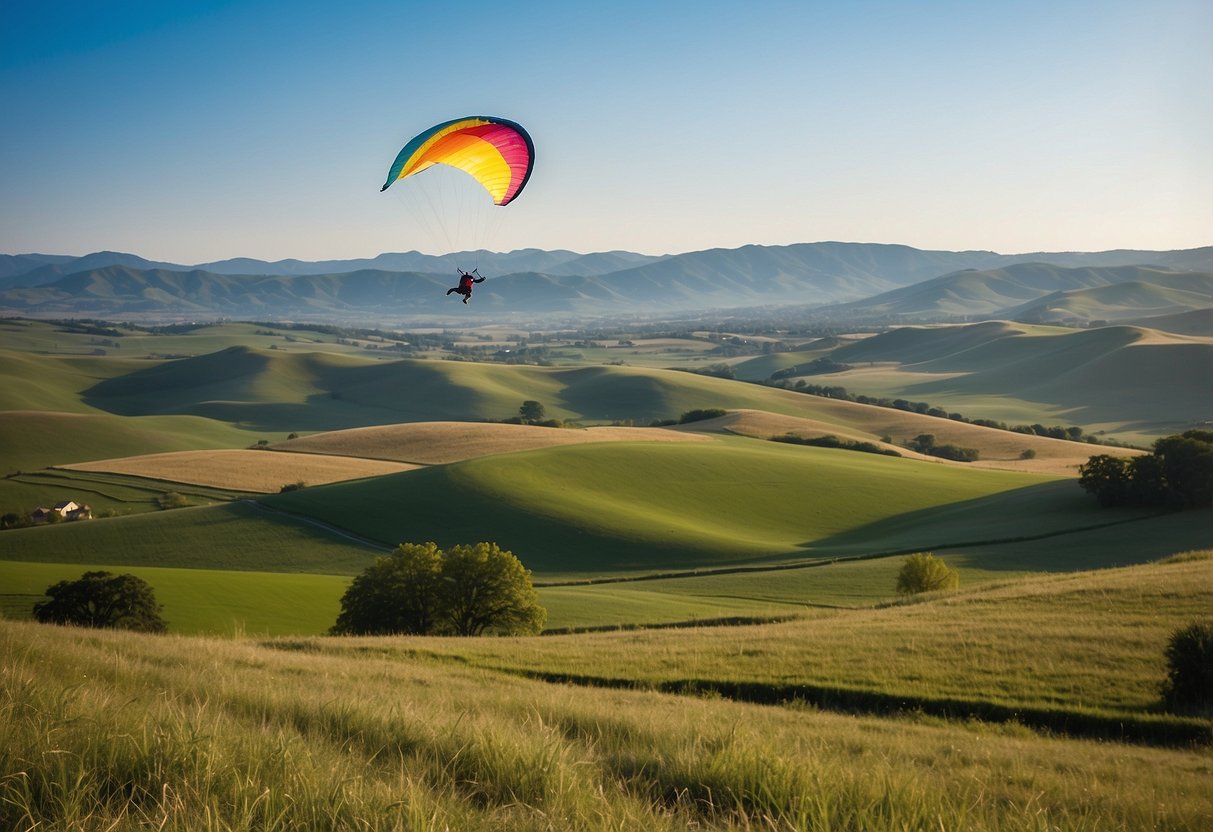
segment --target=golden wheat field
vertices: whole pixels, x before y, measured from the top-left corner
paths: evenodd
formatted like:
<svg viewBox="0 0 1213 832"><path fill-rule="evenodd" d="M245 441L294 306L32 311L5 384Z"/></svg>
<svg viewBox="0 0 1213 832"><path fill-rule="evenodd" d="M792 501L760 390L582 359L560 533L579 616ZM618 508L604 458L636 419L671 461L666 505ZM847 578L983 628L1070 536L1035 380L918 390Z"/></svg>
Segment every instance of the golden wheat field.
<svg viewBox="0 0 1213 832"><path fill-rule="evenodd" d="M388 474L412 469L419 466L384 460L314 454L301 454L245 449L223 449L160 453L72 464L59 467L75 470L120 474L186 484L211 486L241 491L270 493L279 491L283 485L301 482L309 486Z"/></svg>
<svg viewBox="0 0 1213 832"><path fill-rule="evenodd" d="M572 444L618 441L676 442L709 441L707 437L665 429L603 426L580 429L565 429L514 424L437 421L365 427L328 432L290 440L271 446L275 449L312 454L329 454L423 464L443 464L481 456Z"/></svg>

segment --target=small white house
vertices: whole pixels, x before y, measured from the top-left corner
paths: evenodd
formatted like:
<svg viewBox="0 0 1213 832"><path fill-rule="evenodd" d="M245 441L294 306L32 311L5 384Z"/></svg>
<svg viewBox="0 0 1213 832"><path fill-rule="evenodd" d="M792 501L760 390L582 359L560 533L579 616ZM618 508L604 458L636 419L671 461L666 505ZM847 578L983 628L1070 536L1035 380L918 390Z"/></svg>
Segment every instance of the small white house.
<svg viewBox="0 0 1213 832"><path fill-rule="evenodd" d="M66 521L92 519L92 511L90 506L86 504L80 504L72 500L66 500L56 503L52 508L38 507L31 513L30 518L33 523L43 523L48 521L52 512Z"/></svg>

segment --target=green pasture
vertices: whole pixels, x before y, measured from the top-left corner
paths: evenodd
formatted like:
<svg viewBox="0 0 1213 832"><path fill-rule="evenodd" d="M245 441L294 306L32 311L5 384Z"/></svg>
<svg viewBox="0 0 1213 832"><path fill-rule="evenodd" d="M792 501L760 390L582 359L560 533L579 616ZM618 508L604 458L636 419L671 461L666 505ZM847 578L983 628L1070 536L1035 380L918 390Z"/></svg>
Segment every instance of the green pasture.
<svg viewBox="0 0 1213 832"><path fill-rule="evenodd" d="M540 576L642 573L763 563L1012 538L1110 522L1069 480L985 469L970 469L836 450L794 446L729 437L709 443L580 445L489 457L354 483L338 484L265 497L264 504L318 519L386 543L433 540L443 545L471 540L493 540L514 551Z"/></svg>
<svg viewBox="0 0 1213 832"><path fill-rule="evenodd" d="M321 634L335 622L348 578L330 575L269 573L204 569L182 569L91 563L32 563L0 560L0 599L11 617L28 617L34 603L44 599L44 589L62 580L75 580L87 571L97 570L134 574L152 586L170 631L177 634L266 635Z"/></svg>
<svg viewBox="0 0 1213 832"><path fill-rule="evenodd" d="M112 378L145 370L157 363L145 360L71 355L67 356L35 354L0 348L0 409L15 410L77 412L91 412L91 408L82 402L83 393L97 384Z"/></svg>
<svg viewBox="0 0 1213 832"><path fill-rule="evenodd" d="M44 599L44 589L61 580L73 580L92 569L135 574L152 586L173 634L231 634L322 635L335 621L349 578L345 576L137 566L106 563L32 563L0 560L0 611L12 618L29 618L34 603ZM654 588L635 588L631 584L589 587L552 587L539 589L540 603L549 611L547 629L561 630L692 623L730 618L785 617L802 613L804 607L795 603L779 603L723 594L664 593Z"/></svg>
<svg viewBox="0 0 1213 832"><path fill-rule="evenodd" d="M381 551L296 519L260 509L255 503L243 502L193 508L182 508L88 521L81 521L0 532L0 560L181 568L349 575L359 574Z"/></svg>
<svg viewBox="0 0 1213 832"><path fill-rule="evenodd" d="M327 611L335 607L349 579L382 553L354 546L284 517L265 516L245 506L235 505L211 509L194 509L1 533L0 558L0 607L12 615L27 616L35 594L57 580L76 577L89 568L136 572L173 603L173 632L228 633L232 621L241 620L273 633L319 634L332 624ZM803 567L736 571L667 578L554 585L538 575L540 601L549 611L548 630L694 623L729 618L772 618L801 615L820 607L859 608L894 599L897 573L904 558L897 556L828 562ZM1209 512L1185 512L1034 540L937 551L958 571L964 591L1037 572L1060 572L1136 563L1208 545ZM261 592L286 604L294 592L300 607L279 620L276 605L254 614L245 602ZM202 571L232 594L230 604L220 593L190 594L191 576ZM295 581L300 573L316 573L317 583ZM303 614L303 610L325 610L324 614Z"/></svg>

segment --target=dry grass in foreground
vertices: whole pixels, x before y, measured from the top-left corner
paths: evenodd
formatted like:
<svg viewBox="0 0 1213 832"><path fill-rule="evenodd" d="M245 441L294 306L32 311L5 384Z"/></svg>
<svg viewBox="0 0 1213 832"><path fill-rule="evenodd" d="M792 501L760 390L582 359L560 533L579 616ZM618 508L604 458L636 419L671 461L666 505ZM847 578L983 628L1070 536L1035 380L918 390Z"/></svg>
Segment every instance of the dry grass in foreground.
<svg viewBox="0 0 1213 832"><path fill-rule="evenodd" d="M619 441L675 442L707 441L706 437L657 428L603 427L568 429L497 423L436 421L355 428L307 436L273 445L274 449L305 453L342 455L423 464L442 464L489 455L572 444Z"/></svg>
<svg viewBox="0 0 1213 832"><path fill-rule="evenodd" d="M246 449L225 449L162 453L58 466L66 469L121 474L178 483L209 486L247 492L276 493L285 485L302 482L309 486L382 475L413 469L418 466L382 460L312 454L281 453Z"/></svg>
<svg viewBox="0 0 1213 832"><path fill-rule="evenodd" d="M324 655L305 643L158 637L0 621L0 827L7 829L186 830L503 830L530 831L817 830L1009 832L1208 829L1213 816L1208 750L1155 748L1044 737L1014 726L852 716L640 691L586 690L409 657L407 639L383 639L401 654Z"/></svg>

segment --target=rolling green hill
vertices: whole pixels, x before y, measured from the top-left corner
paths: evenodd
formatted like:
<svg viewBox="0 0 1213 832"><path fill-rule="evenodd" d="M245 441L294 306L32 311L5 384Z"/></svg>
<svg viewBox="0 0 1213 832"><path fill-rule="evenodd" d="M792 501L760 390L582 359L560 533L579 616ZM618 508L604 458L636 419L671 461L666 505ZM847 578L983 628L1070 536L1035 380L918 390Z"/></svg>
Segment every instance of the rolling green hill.
<svg viewBox="0 0 1213 832"><path fill-rule="evenodd" d="M1133 325L1177 334L1208 337L1213 337L1213 307L1170 315L1160 315L1124 321L1128 325Z"/></svg>
<svg viewBox="0 0 1213 832"><path fill-rule="evenodd" d="M582 575L653 572L816 558L841 553L884 550L1017 536L1107 521L1070 481L1032 475L975 469L733 438L711 443L568 446L484 458L356 483L333 485L263 498L265 505L312 517L386 543L433 540L442 545L473 540L494 540L518 554L538 575ZM935 523L935 513L948 513L945 523Z"/></svg>
<svg viewBox="0 0 1213 832"><path fill-rule="evenodd" d="M855 365L865 362L897 362L909 374L899 381L895 374L878 378L858 365L856 371L832 374L819 383L841 384L852 392L873 395L898 395L960 410L969 416L990 418L989 412L975 412L973 403L997 414L997 399L1045 403L1068 423L1139 434L1178 432L1209 418L1213 411L1213 341L1124 326L1075 331L996 322L962 326L900 328L833 351L833 359Z"/></svg>
<svg viewBox="0 0 1213 832"><path fill-rule="evenodd" d="M551 368L466 362L410 360L382 361L323 353L299 354L235 347L217 353L158 364L98 383L84 391L84 401L91 407L125 415L193 414L268 430L322 430L410 421L500 419L515 415L521 402L530 398L544 403L549 417L595 421L634 420L644 425L655 419L674 418L686 410L717 406L772 407L788 413L810 403L785 392L681 372L623 367Z"/></svg>
<svg viewBox="0 0 1213 832"><path fill-rule="evenodd" d="M147 416L125 417L104 413L66 413L29 410L0 411L0 476L18 470L27 471L62 464L178 450L244 447L257 441L263 435L216 421L192 416Z"/></svg>
<svg viewBox="0 0 1213 832"><path fill-rule="evenodd" d="M1213 274L1193 274L1162 278L1155 282L1130 282L1095 288L1056 292L1029 303L999 311L997 316L1024 322L1045 322L1066 320L1088 322L1096 320L1123 321L1149 316L1175 315L1213 307Z"/></svg>
<svg viewBox="0 0 1213 832"><path fill-rule="evenodd" d="M234 507L174 511L132 520L107 520L104 530L75 523L36 530L1 539L16 544L0 551L0 612L24 619L47 586L95 568L134 573L152 584L175 633L247 633L320 634L332 625L340 597L351 578L380 553L290 516L263 517ZM864 607L893 598L901 556L815 562L805 566L720 571L656 579L554 582L551 576L537 575L540 603L549 611L547 629L605 628L701 622L720 618L782 618L820 606ZM969 589L1034 572L1063 572L1144 562L1208 545L1208 511L1144 517L1048 537L959 546L936 551L959 572L962 588Z"/></svg>
<svg viewBox="0 0 1213 832"><path fill-rule="evenodd" d="M437 420L488 420L512 417L523 400L542 401L550 418L644 424L700 408L755 409L851 424L858 414L822 416L827 407L812 397L695 374L651 368L608 366L545 367L411 359L381 360L353 354L346 345L318 344L311 352L300 337L278 349L235 346L176 360L133 359L124 346L121 356L71 356L5 351L0 405L6 409L131 415L196 415L262 434L326 431L361 426ZM811 376L814 383L841 384L858 393L881 395L893 390L977 417L1074 424L1139 435L1164 433L1199 417L1207 402L1199 385L1184 381L1184 366L1199 374L1208 363L1209 342L1116 326L1086 332L999 322L966 326L898 329L827 351L829 345L738 362L738 376L752 380L826 355L855 367L857 374ZM245 338L276 347L275 335L250 335L242 324L232 333L209 327L199 332L197 346L218 346ZM904 379L874 380L864 365L898 363L918 374ZM1119 406L1107 397L1107 386L1135 390L1125 420L1115 421ZM980 398L977 412L949 404L949 396L969 404ZM189 336L171 336L178 349L189 350ZM939 375L969 373L960 380Z"/></svg>
<svg viewBox="0 0 1213 832"><path fill-rule="evenodd" d="M714 442L571 445L490 457L264 497L258 503L343 529L390 547L400 542L434 540L442 545L491 539L514 551L538 575L548 577L647 573L780 562L1020 537L1106 523L1119 518L1104 513L1068 479L924 462L724 437ZM347 574L365 559L364 547L277 515L258 515L243 503L0 533L0 559L120 563L224 569L299 570ZM278 541L286 529L296 537Z"/></svg>

